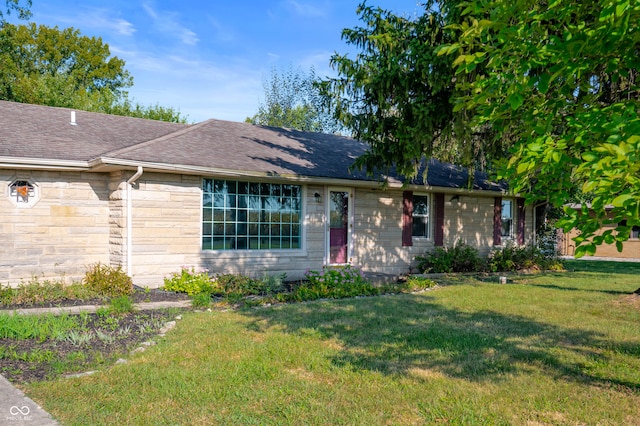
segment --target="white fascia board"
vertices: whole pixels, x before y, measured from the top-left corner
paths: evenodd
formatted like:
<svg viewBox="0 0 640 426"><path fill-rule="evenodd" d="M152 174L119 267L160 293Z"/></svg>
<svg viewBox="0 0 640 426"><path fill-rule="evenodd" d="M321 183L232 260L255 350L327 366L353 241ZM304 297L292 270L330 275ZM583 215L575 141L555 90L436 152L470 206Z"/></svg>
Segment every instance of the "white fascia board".
<svg viewBox="0 0 640 426"><path fill-rule="evenodd" d="M0 157L0 168L13 169L30 169L47 170L70 171L86 171L90 170L89 163L84 161L63 160L55 159L23 158L9 157Z"/></svg>

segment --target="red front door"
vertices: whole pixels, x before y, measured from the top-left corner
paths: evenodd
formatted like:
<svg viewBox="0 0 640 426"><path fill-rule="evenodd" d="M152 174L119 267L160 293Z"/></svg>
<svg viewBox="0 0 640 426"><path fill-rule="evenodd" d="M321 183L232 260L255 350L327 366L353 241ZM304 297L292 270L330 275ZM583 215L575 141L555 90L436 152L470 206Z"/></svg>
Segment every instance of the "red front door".
<svg viewBox="0 0 640 426"><path fill-rule="evenodd" d="M342 264L347 263L348 259L349 231L349 191L329 191L329 264Z"/></svg>

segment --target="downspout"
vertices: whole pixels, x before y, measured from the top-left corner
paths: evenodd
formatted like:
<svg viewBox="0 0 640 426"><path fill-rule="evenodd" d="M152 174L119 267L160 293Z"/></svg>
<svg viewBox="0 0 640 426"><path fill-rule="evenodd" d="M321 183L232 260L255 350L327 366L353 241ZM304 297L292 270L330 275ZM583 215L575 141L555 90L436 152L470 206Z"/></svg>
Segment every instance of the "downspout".
<svg viewBox="0 0 640 426"><path fill-rule="evenodd" d="M127 187L127 246L127 274L131 277L133 276L132 257L132 186L136 181L143 173L143 169L142 166L138 166L136 173L132 176L126 181Z"/></svg>

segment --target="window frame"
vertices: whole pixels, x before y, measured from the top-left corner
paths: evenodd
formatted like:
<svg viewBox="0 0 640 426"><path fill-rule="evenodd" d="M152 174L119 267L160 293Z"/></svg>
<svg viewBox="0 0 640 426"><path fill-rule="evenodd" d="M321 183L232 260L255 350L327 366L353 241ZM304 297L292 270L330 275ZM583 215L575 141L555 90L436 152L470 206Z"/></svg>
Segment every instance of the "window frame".
<svg viewBox="0 0 640 426"><path fill-rule="evenodd" d="M432 206L432 202L430 194L426 193L412 193L412 204L411 219L412 223L411 232L411 237L414 238L427 240L431 239L432 231L431 229L432 225L431 210ZM425 228L424 230L427 235L417 235L414 233L416 221L417 216L419 218L426 218ZM421 197L426 199L426 213L420 214L416 214L416 197Z"/></svg>
<svg viewBox="0 0 640 426"><path fill-rule="evenodd" d="M514 224L516 218L515 211L515 200L511 198L503 198L501 201L501 215L500 219L501 223L501 229L500 236L502 241L512 241L515 239ZM504 223L505 219L510 220L509 228L507 234L503 233L505 228ZM509 203L509 209L505 209L505 203ZM509 217L505 217L505 211L509 211Z"/></svg>
<svg viewBox="0 0 640 426"><path fill-rule="evenodd" d="M303 249L303 211L304 189L302 185L286 183L258 182L254 181L204 177L202 183L201 250L208 252L263 252L269 250L285 250L289 252Z"/></svg>

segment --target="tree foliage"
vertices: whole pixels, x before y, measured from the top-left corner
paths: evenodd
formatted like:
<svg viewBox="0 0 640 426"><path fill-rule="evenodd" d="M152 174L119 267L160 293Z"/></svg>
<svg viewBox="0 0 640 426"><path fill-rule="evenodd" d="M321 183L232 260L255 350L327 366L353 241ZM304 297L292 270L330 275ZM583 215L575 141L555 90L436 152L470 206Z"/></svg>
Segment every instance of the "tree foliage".
<svg viewBox="0 0 640 426"><path fill-rule="evenodd" d="M466 166L485 167L496 172L494 177L507 180L512 191L525 196L529 202L544 200L559 208L573 198L588 200L579 210L567 209L563 223L564 229L579 228L576 255L592 254L599 243L615 243L620 250L632 226L640 224L640 137L638 73L640 69L640 5L634 0L611 0L592 2L573 0L486 0L482 1L434 0L427 2L423 14L412 19L361 4L357 10L365 26L343 30L343 38L361 50L354 58L337 54L331 60L340 77L323 81L323 93L331 100L338 118L371 148L356 164L371 172L378 168L394 168L407 177L415 177L423 160L433 157ZM597 231L609 223L615 225L598 236Z"/></svg>
<svg viewBox="0 0 640 426"><path fill-rule="evenodd" d="M565 204L574 190L590 202L579 209L566 208L567 217L561 222L565 230L576 228L582 232L577 238L576 256L594 253L600 243L615 243L619 250L629 237L631 226L640 225L640 83L640 3L627 0L588 2L573 0L532 1L528 0L461 3L466 22L454 27L458 36L457 42L443 48L440 53L454 52L457 81L463 95L457 98L455 108L470 111L476 125L490 125L496 138L509 138L513 142L508 158L501 162L498 177L508 180L513 191L522 193L531 201L542 198L557 206ZM480 78L464 79L479 67L485 70ZM601 227L612 225L600 235L595 234Z"/></svg>
<svg viewBox="0 0 640 426"><path fill-rule="evenodd" d="M273 68L269 81L263 81L265 100L259 106L258 112L252 117L248 117L245 121L254 124L325 133L335 133L341 129L340 125L327 110L324 101L315 84L316 79L314 69L308 75L300 69L296 70L290 69L280 72Z"/></svg>
<svg viewBox="0 0 640 426"><path fill-rule="evenodd" d="M25 25L13 25L6 22L0 29L0 99L18 102L79 109L98 112L175 122L186 122L186 118L173 108L159 106L143 106L130 100L126 91L133 83L133 79L125 68L125 61L110 54L109 46L100 38L83 36L77 29L67 28L62 30L32 23Z"/></svg>
<svg viewBox="0 0 640 426"><path fill-rule="evenodd" d="M132 102L128 97L118 103L108 106L102 112L114 115L126 116L147 119L186 124L188 121L188 116L182 115L178 109L171 107L166 107L158 104L152 105L143 105L137 102Z"/></svg>
<svg viewBox="0 0 640 426"><path fill-rule="evenodd" d="M121 99L125 94L124 90L132 85L133 80L124 67L124 61L116 57L111 57L108 45L103 43L101 38L81 36L78 30L72 28L60 29L32 23L27 25L19 25L5 24L0 30L0 58L3 65L0 71L0 98L4 100L64 107L83 107L108 104Z"/></svg>
<svg viewBox="0 0 640 426"><path fill-rule="evenodd" d="M6 22L6 16L11 15L12 11L13 12L17 13L18 18L24 20L28 19L32 16L30 9L32 2L31 0L24 0L24 2L21 0L5 0L5 8L0 10L0 26L3 26Z"/></svg>
<svg viewBox="0 0 640 426"><path fill-rule="evenodd" d="M425 13L415 18L397 16L386 10L361 3L357 11L364 26L343 30L342 37L349 44L356 46L360 51L353 59L347 55L334 54L330 62L339 76L322 82L323 94L330 99L337 116L346 127L352 130L357 138L370 144L368 152L357 161L356 166L365 169L371 174L392 168L409 179L417 176L424 159L434 157L469 167L484 169L492 156L499 155L504 151L500 145L490 146L482 142L488 127L470 128L465 111L453 112L456 89L452 57L436 54L441 45L453 42L454 32L447 28L447 24L459 18L457 10L448 3L430 1L425 6Z"/></svg>

